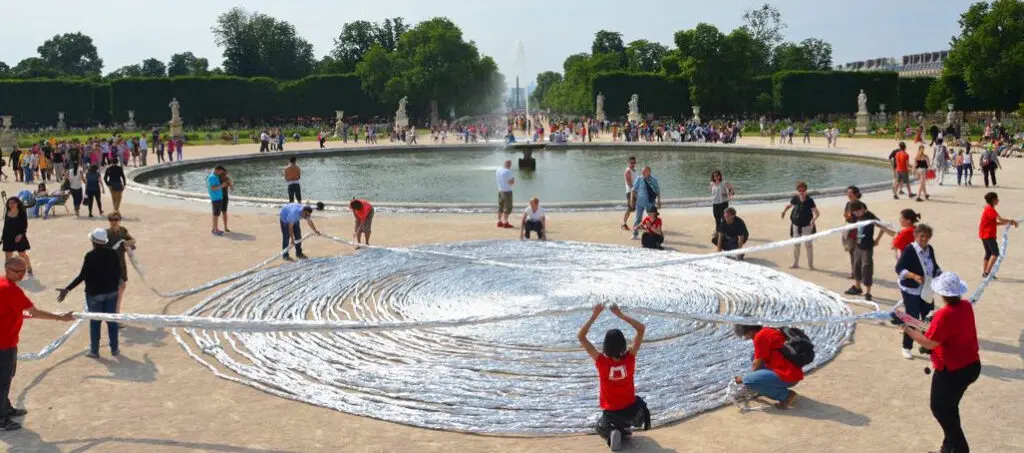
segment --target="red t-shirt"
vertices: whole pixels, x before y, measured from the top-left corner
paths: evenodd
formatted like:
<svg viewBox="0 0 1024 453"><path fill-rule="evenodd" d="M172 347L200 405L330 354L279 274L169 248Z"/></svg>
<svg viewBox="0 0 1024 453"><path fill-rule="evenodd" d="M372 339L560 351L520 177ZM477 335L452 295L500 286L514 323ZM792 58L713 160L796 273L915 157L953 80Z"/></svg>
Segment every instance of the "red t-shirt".
<svg viewBox="0 0 1024 453"><path fill-rule="evenodd" d="M632 352L628 352L621 360L615 360L602 354L594 361L599 374L600 404L601 409L611 411L626 409L634 403L636 397L634 383L635 357Z"/></svg>
<svg viewBox="0 0 1024 453"><path fill-rule="evenodd" d="M359 220L361 222L365 221L369 213L372 208L372 206L368 201L364 200L356 200L362 202L362 209L354 212L356 216Z"/></svg>
<svg viewBox="0 0 1024 453"><path fill-rule="evenodd" d="M649 232L654 228L662 228L662 221L660 217L656 220L652 220L651 216L646 216L641 223L640 228L642 230Z"/></svg>
<svg viewBox="0 0 1024 453"><path fill-rule="evenodd" d="M754 359L763 361L766 368L775 372L783 382L794 383L801 381L804 377L803 370L786 359L779 350L783 347L786 341L785 335L776 329L767 327L761 329L755 336L753 340L754 346Z"/></svg>
<svg viewBox="0 0 1024 453"><path fill-rule="evenodd" d="M909 154L902 150L896 154L896 172L909 172Z"/></svg>
<svg viewBox="0 0 1024 453"><path fill-rule="evenodd" d="M911 226L902 228L892 241L892 248L895 250L902 251L903 250L914 241L914 234L915 228Z"/></svg>
<svg viewBox="0 0 1024 453"><path fill-rule="evenodd" d="M10 349L17 346L24 318L24 311L34 307L21 288L5 277L0 279L0 350Z"/></svg>
<svg viewBox="0 0 1024 453"><path fill-rule="evenodd" d="M980 222L979 231L979 239L995 239L997 235L997 220L998 214L994 207L990 205L986 205L983 211Z"/></svg>
<svg viewBox="0 0 1024 453"><path fill-rule="evenodd" d="M925 335L929 339L941 343L932 351L931 358L934 370L956 371L980 360L979 353L979 346L972 303L963 300L955 305L947 305L936 312Z"/></svg>

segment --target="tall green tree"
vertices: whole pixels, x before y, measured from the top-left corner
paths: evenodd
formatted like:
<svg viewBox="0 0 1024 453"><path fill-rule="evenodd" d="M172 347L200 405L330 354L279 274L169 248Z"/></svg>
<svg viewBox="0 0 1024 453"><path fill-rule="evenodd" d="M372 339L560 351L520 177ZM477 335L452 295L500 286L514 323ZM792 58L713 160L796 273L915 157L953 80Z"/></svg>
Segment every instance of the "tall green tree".
<svg viewBox="0 0 1024 453"><path fill-rule="evenodd" d="M347 73L355 71L356 66L375 44L390 52L396 50L400 38L409 28L400 16L393 19L387 19L382 23L374 23L362 20L346 23L343 27L341 33L334 41L334 47L330 55L330 59L321 60L319 72Z"/></svg>
<svg viewBox="0 0 1024 453"><path fill-rule="evenodd" d="M10 73L11 68L4 62L0 61L0 78L6 78L11 76Z"/></svg>
<svg viewBox="0 0 1024 453"><path fill-rule="evenodd" d="M808 38L799 43L785 42L776 47L773 56L772 69L776 71L795 70L830 70L832 63L832 45L817 38Z"/></svg>
<svg viewBox="0 0 1024 453"><path fill-rule="evenodd" d="M140 68L143 77L167 77L167 66L161 61L155 58L151 58L143 61Z"/></svg>
<svg viewBox="0 0 1024 453"><path fill-rule="evenodd" d="M754 40L762 44L769 49L773 48L783 41L783 30L788 26L782 20L781 12L775 7L767 3L765 3L758 8L745 11L743 15L744 25L741 27L746 30Z"/></svg>
<svg viewBox="0 0 1024 453"><path fill-rule="evenodd" d="M103 67L103 61L98 55L97 49L93 43L92 37L80 33L68 33L57 35L43 43L37 50L41 58L48 67L63 74L84 77L99 77Z"/></svg>
<svg viewBox="0 0 1024 453"><path fill-rule="evenodd" d="M143 77L143 70L142 66L138 64L133 65L126 65L108 74L105 78L107 81L133 77Z"/></svg>
<svg viewBox="0 0 1024 453"><path fill-rule="evenodd" d="M205 58L198 58L191 52L185 52L172 55L167 66L167 74L172 77L177 76L202 76L209 75L209 61Z"/></svg>
<svg viewBox="0 0 1024 453"><path fill-rule="evenodd" d="M534 105L539 105L543 100L546 94L551 88L553 86L563 80L562 74L552 71L548 71L538 74L535 88L531 95L533 99Z"/></svg>
<svg viewBox="0 0 1024 453"><path fill-rule="evenodd" d="M629 43L625 50L627 61L627 70L635 72L658 72L661 68L661 62L668 52L667 47L659 43L641 39Z"/></svg>
<svg viewBox="0 0 1024 453"><path fill-rule="evenodd" d="M613 32L606 30L601 30L596 33L592 44L591 51L592 55L612 54L616 56L618 64L615 70L624 67L627 63L626 48L621 33L617 32Z"/></svg>
<svg viewBox="0 0 1024 453"><path fill-rule="evenodd" d="M64 74L53 68L44 60L38 57L31 57L21 60L15 67L10 70L10 75L16 78L21 78L25 79L32 78L55 78Z"/></svg>
<svg viewBox="0 0 1024 453"><path fill-rule="evenodd" d="M949 57L945 64L945 73L961 75L965 81L969 92L988 104L1014 106L1024 95L1024 10L1024 0L996 0L990 3L984 2L975 3L960 17L959 24L961 28L960 34L952 39Z"/></svg>
<svg viewBox="0 0 1024 453"><path fill-rule="evenodd" d="M294 26L287 22L278 20L270 16L236 7L218 17L217 23L212 29L218 45L224 48L224 69L228 74L246 77L265 76L281 79L297 79L312 73L316 61L314 57L312 44L299 36Z"/></svg>

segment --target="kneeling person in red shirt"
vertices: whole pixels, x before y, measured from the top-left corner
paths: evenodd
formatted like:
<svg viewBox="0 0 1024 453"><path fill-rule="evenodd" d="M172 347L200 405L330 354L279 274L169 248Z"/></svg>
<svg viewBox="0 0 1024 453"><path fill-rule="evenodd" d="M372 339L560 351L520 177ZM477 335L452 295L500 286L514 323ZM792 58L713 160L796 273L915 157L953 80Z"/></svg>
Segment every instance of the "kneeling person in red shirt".
<svg viewBox="0 0 1024 453"><path fill-rule="evenodd" d="M737 383L742 383L758 394L769 398L778 401L777 407L784 409L792 405L798 394L790 389L804 378L803 370L784 357L780 350L786 344L787 336L777 329L768 327L744 325L735 325L735 335L754 341L754 358L751 371L743 376L735 378Z"/></svg>
<svg viewBox="0 0 1024 453"><path fill-rule="evenodd" d="M642 343L645 331L645 325L621 312L617 305L611 305L610 311L635 329L636 333L631 347L627 348L626 338L619 329L612 329L606 332L600 353L586 337L590 328L604 308L602 304L594 305L592 316L581 328L577 336L582 347L593 359L599 374L599 384L600 406L603 411L596 429L598 433L614 451L619 451L624 436L629 437L632 427L640 427L649 428L650 415L645 402L635 394L634 375L636 355Z"/></svg>

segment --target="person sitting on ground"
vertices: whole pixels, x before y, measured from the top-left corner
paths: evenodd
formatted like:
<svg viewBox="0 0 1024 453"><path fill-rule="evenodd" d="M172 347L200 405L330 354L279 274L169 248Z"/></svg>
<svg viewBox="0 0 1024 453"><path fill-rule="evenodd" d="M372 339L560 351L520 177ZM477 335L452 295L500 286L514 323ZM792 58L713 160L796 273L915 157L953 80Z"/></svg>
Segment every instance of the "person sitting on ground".
<svg viewBox="0 0 1024 453"><path fill-rule="evenodd" d="M804 378L803 370L785 358L780 350L786 343L786 335L777 329L755 325L734 325L734 331L737 336L754 341L754 353L751 371L740 377L735 377L735 382L745 385L758 394L777 401L776 407L783 409L790 408L798 396L796 392L790 389Z"/></svg>
<svg viewBox="0 0 1024 453"><path fill-rule="evenodd" d="M292 260L287 250L293 244L298 258L303 259L309 258L302 251L302 235L299 221L304 219L317 236L321 234L315 225L311 217L314 208L310 206L304 206L298 203L288 203L281 209L279 217L282 235L282 244L281 248L283 252L282 258L287 261ZM324 209L324 205L321 201L316 204L316 210L321 211Z"/></svg>
<svg viewBox="0 0 1024 453"><path fill-rule="evenodd" d="M634 381L636 357L641 346L645 332L644 324L626 315L614 304L608 309L615 315L633 327L636 333L631 347L627 348L627 341L620 329L612 329L606 332L600 353L587 337L590 328L605 308L601 303L593 307L592 315L579 331L577 337L581 346L594 361L598 371L599 385L599 402L602 412L596 431L615 452L621 449L623 437L631 436L631 427L649 427L650 414L643 399L636 395Z"/></svg>
<svg viewBox="0 0 1024 453"><path fill-rule="evenodd" d="M350 203L350 208L355 216L355 224L354 239L360 244L360 237L363 236L365 245L369 245L371 231L375 210L373 206L366 200L358 199L353 198Z"/></svg>
<svg viewBox="0 0 1024 453"><path fill-rule="evenodd" d="M855 283L844 293L848 295L862 295L866 301L872 301L871 288L873 281L873 249L879 242L885 231L880 230L876 238L874 234L875 224L857 227L856 234L852 269ZM879 220L874 214L867 210L866 204L859 200L850 202L850 210L856 222Z"/></svg>
<svg viewBox="0 0 1024 453"><path fill-rule="evenodd" d="M749 238L749 233L744 221L736 215L736 208L728 207L723 213L723 221L717 225L717 231L714 243L717 247L718 252L741 249ZM744 260L744 255L738 255L737 260Z"/></svg>
<svg viewBox="0 0 1024 453"><path fill-rule="evenodd" d="M657 249L663 249L664 235L662 228L662 221L656 207L651 207L647 209L647 215L640 224L639 230L643 232L641 239L641 243L644 248Z"/></svg>
<svg viewBox="0 0 1024 453"><path fill-rule="evenodd" d="M546 217L543 209L539 207L539 200L536 196L529 201L529 205L525 210L521 222L521 230L520 239L529 239L531 231L536 232L539 240L546 240Z"/></svg>

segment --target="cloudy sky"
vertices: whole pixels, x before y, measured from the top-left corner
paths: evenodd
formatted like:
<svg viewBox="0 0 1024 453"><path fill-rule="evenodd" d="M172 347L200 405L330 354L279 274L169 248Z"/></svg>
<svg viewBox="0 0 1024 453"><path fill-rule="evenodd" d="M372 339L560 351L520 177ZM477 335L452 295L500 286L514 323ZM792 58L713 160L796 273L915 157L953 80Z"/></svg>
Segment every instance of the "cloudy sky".
<svg viewBox="0 0 1024 453"><path fill-rule="evenodd" d="M672 46L672 35L678 30L691 28L699 22L711 23L726 32L740 25L742 12L764 2L755 0L730 0L639 3L605 0L571 2L544 0L495 1L491 0L380 0L355 2L348 0L204 0L6 0L4 7L4 25L0 27L0 60L12 66L25 57L36 56L36 47L55 34L80 31L92 37L105 64L104 73L153 57L166 62L172 54L187 51L209 59L212 67L220 64L223 50L216 46L210 29L218 15L237 5L291 22L303 37L313 43L318 58L329 52L343 24L355 20L380 21L387 17L402 16L410 23L437 16L447 16L462 28L466 39L475 41L483 53L493 56L511 83L515 74L515 41L523 41L528 61L527 76L548 70L560 71L565 56L588 51L595 31L606 29L623 33L626 42L643 38ZM835 64L866 59L947 49L950 37L958 32L957 18L972 2L965 0L857 0L852 2L808 0L779 0L772 3L782 11L787 40L797 41L814 36L832 43Z"/></svg>

